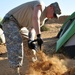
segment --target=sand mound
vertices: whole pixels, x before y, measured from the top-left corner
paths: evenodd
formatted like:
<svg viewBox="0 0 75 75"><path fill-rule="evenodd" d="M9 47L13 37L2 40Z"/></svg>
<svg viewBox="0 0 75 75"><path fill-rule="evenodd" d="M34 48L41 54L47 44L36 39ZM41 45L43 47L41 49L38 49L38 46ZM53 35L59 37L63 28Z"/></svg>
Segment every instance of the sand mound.
<svg viewBox="0 0 75 75"><path fill-rule="evenodd" d="M63 58L63 55L62 58L64 59L60 59L58 55L55 55L51 57L46 56L42 51L39 51L37 55L38 55L38 61L37 61L34 63L30 63L30 65L26 75L74 75L75 74L74 70L75 72L75 69L73 63L75 63L75 61L71 59ZM72 64L69 63L72 62Z"/></svg>

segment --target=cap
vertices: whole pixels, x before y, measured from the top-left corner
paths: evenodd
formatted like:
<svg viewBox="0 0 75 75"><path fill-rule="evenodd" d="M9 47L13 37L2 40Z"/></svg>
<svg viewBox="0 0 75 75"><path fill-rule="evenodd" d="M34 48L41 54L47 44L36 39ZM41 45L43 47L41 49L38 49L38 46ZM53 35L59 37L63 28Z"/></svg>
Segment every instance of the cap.
<svg viewBox="0 0 75 75"><path fill-rule="evenodd" d="M57 2L53 2L55 3L49 4L54 7L54 10L55 14L61 15L59 14L61 14L61 10L58 3Z"/></svg>

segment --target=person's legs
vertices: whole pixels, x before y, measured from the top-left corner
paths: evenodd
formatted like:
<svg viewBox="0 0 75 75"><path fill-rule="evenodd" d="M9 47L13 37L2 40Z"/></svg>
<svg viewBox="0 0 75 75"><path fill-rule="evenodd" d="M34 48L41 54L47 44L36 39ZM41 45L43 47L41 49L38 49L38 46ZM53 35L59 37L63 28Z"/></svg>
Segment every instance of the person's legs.
<svg viewBox="0 0 75 75"><path fill-rule="evenodd" d="M17 71L20 66L22 66L23 62L23 44L21 35L17 26L16 23L12 22L14 21L8 21L10 22L6 22L3 24L3 28L6 40L6 44L8 56L9 61L11 69L12 67L14 71L17 72L19 71ZM18 75L20 74L16 74L14 75Z"/></svg>

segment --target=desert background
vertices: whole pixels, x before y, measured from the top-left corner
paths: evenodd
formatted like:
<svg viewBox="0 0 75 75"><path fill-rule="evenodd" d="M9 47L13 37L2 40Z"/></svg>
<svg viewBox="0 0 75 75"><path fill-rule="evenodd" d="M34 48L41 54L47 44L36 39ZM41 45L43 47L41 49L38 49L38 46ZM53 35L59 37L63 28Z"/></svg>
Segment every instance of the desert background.
<svg viewBox="0 0 75 75"><path fill-rule="evenodd" d="M26 49L25 49L25 53L26 56L24 58L24 63L21 69L21 75L75 75L75 61L74 59L70 59L61 54L56 54L55 52L56 46L56 42L58 39L56 37L61 27L66 19L69 15L63 15L65 16L60 16L59 19L53 19L49 21L49 19L46 23L45 26L49 28L49 30L47 31L43 31L42 34L42 38L44 42L41 50L38 50L37 55L39 59L40 60L38 60L35 62L33 62L29 61L29 56L28 58L26 57L30 55L29 52L27 52L26 51L28 51L28 50L26 43L27 41L24 42L24 45ZM6 44L0 44L0 75L13 75L12 72L11 68L10 68L7 56Z"/></svg>

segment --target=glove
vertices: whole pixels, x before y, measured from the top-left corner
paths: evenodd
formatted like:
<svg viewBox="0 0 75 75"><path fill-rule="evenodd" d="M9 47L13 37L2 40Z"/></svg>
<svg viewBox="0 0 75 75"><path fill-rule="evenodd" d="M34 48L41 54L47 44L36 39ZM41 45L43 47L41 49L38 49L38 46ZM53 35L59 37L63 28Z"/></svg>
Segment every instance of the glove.
<svg viewBox="0 0 75 75"><path fill-rule="evenodd" d="M36 45L33 41L32 43L32 40L28 40L28 47L31 49L36 49Z"/></svg>
<svg viewBox="0 0 75 75"><path fill-rule="evenodd" d="M41 39L41 35L39 33L37 36L37 42L39 47L40 45L40 49L42 44L43 44L43 40Z"/></svg>

